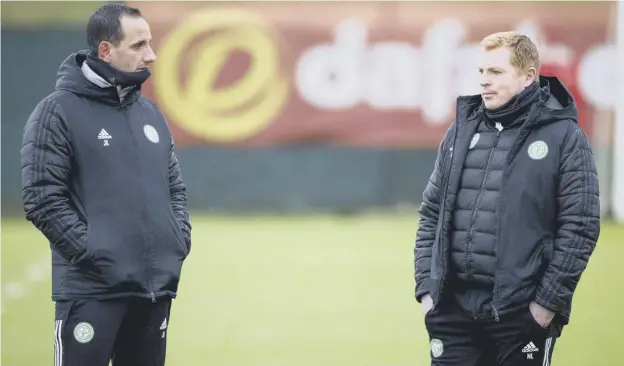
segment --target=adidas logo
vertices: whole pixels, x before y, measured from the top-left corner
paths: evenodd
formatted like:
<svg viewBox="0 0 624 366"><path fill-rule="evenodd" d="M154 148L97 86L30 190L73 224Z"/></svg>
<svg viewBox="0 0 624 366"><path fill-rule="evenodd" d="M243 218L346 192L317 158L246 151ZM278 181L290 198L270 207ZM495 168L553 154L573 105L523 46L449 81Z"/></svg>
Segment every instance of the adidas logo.
<svg viewBox="0 0 624 366"><path fill-rule="evenodd" d="M167 327L167 318L165 318L162 323L160 327L160 330L165 330Z"/></svg>
<svg viewBox="0 0 624 366"><path fill-rule="evenodd" d="M103 140L110 139L112 138L105 129L102 129L99 133L98 135L98 139Z"/></svg>
<svg viewBox="0 0 624 366"><path fill-rule="evenodd" d="M98 137L99 140L104 140L104 146L109 146L109 139L112 139L112 136L104 129L103 129L99 132Z"/></svg>
<svg viewBox="0 0 624 366"><path fill-rule="evenodd" d="M537 352L540 350L533 344L535 343L531 342L525 346L522 350L523 353L528 353Z"/></svg>

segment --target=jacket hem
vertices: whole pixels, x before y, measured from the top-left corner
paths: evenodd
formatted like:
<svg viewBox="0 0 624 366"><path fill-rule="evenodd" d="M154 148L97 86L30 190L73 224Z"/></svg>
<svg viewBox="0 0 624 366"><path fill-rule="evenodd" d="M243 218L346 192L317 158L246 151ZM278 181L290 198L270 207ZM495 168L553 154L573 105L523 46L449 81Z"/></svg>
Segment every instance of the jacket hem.
<svg viewBox="0 0 624 366"><path fill-rule="evenodd" d="M124 293L100 294L90 294L72 293L52 294L51 298L53 302L54 301L64 301L87 300L107 300L121 298L140 298L151 299L152 297L150 293L126 292ZM177 293L172 291L161 291L159 292L154 292L154 297L156 298L168 296L174 299L177 297Z"/></svg>

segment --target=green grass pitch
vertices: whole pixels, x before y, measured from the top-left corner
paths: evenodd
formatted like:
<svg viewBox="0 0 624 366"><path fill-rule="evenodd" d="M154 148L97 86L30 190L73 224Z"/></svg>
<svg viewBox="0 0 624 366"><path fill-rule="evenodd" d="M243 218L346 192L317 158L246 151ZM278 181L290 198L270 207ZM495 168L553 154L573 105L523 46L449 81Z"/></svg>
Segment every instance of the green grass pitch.
<svg viewBox="0 0 624 366"><path fill-rule="evenodd" d="M429 365L429 346L419 305L413 298L413 245L417 221L414 215L369 214L360 216L252 217L226 218L194 214L193 250L185 265L178 299L174 303L168 333L167 365L206 366L419 366ZM2 219L2 366L52 365L53 361L53 304L50 299L49 248L43 237L26 221ZM624 365L621 349L624 300L624 288L620 276L624 254L624 227L605 222L598 247L578 288L573 305L572 321L555 347L553 365L572 366L607 366Z"/></svg>

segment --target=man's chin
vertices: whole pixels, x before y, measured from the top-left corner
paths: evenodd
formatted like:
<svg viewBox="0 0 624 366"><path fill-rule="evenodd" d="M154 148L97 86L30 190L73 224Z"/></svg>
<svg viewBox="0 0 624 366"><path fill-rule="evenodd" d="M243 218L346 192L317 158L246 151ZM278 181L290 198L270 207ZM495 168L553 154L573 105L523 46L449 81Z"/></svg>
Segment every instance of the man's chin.
<svg viewBox="0 0 624 366"><path fill-rule="evenodd" d="M494 103L486 101L484 101L484 107L489 110L497 108L497 105Z"/></svg>
<svg viewBox="0 0 624 366"><path fill-rule="evenodd" d="M500 103L500 101L496 100L492 100L484 99L483 102L485 108L489 110L496 109L503 105L505 103Z"/></svg>

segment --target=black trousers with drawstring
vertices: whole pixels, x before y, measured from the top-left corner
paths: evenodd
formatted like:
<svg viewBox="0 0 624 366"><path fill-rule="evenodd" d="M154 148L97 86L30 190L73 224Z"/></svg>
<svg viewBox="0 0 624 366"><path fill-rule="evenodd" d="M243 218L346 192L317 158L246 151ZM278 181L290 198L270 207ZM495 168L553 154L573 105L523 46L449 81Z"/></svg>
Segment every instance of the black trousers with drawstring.
<svg viewBox="0 0 624 366"><path fill-rule="evenodd" d="M552 356L557 334L554 325L544 328L535 321L528 307L515 312L499 316L499 322L493 318L483 319L475 319L454 305L435 307L425 315L425 324L428 332L431 345L431 366L550 366Z"/></svg>
<svg viewBox="0 0 624 366"><path fill-rule="evenodd" d="M155 303L148 299L131 298L100 300L57 301L55 305L55 328L54 351L55 366L108 366L112 359L112 366L163 366L165 362L167 330L172 299L166 297L157 299Z"/></svg>

